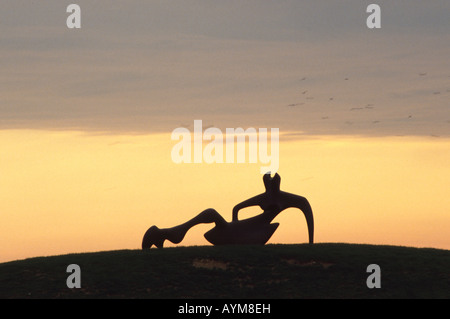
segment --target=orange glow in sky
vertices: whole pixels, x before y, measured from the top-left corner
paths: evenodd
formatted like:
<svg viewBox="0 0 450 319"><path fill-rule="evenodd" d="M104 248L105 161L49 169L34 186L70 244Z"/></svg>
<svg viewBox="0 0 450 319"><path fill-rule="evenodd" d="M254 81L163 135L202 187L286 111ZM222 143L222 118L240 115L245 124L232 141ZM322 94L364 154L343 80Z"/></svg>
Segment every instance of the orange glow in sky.
<svg viewBox="0 0 450 319"><path fill-rule="evenodd" d="M227 128L279 130L279 171L282 190L304 196L310 201L315 219L315 242L337 242L383 244L450 249L450 107L450 19L450 1L384 1L381 6L381 28L368 28L368 3L356 0L344 1L213 1L201 6L199 1L76 1L81 9L81 29L67 27L68 11L65 1L6 1L0 15L0 262L30 257L81 252L140 248L143 234L152 224L164 229L183 223L208 207L214 208L230 222L233 206L264 191L260 168L267 163L174 163L171 150L179 142L171 139L171 132L181 127L194 132L196 120L201 120L204 133L210 127L226 132ZM274 220L281 224L268 243L306 243L308 238L305 217L296 209L287 209ZM201 224L189 231L182 245L209 245L202 235L214 225ZM258 206L240 211L240 219L260 213Z"/></svg>
<svg viewBox="0 0 450 319"><path fill-rule="evenodd" d="M0 262L36 256L118 249L139 249L143 235L147 228L154 224L161 228L174 226L188 220L204 209L213 207L230 222L232 208L239 202L264 191L259 164L174 164L170 156L174 143L167 134L131 135L94 135L76 131L0 130L0 164L2 171L0 182L0 240L2 244ZM448 139L428 137L400 137L366 138L321 136L298 139L280 138L280 173L282 190L304 196L309 199L313 209L316 227L315 242L343 242L400 245L449 249L450 201L448 194L450 176ZM294 209L289 209L279 215L274 221L282 223L269 243L307 243L307 229L303 214ZM186 237L182 245L209 245L202 235L214 225L203 224L193 228ZM260 212L259 208L247 208L240 213L240 218L249 217Z"/></svg>

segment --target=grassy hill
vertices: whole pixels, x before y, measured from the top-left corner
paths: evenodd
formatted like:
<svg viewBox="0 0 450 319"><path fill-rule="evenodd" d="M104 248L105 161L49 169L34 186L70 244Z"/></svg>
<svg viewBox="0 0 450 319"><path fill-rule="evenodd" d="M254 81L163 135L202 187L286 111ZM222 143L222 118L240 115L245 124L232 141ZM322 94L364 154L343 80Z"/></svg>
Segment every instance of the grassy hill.
<svg viewBox="0 0 450 319"><path fill-rule="evenodd" d="M446 250L350 244L302 244L298 245L281 245L220 247L204 246L140 250L123 250L33 258L0 264L0 298L450 298L450 251ZM66 271L68 264L78 264L81 269L81 289L68 289L65 281L69 275ZM369 275L366 271L368 264L378 264L381 269L381 289L367 289L366 280Z"/></svg>

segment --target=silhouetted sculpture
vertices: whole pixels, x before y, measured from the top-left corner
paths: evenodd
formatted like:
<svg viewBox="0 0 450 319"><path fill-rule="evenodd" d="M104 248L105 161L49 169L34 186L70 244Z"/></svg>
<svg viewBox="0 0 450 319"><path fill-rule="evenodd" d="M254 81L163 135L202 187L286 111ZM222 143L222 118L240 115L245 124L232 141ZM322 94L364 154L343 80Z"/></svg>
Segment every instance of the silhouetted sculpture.
<svg viewBox="0 0 450 319"><path fill-rule="evenodd" d="M161 249L165 240L169 240L173 243L177 244L181 242L190 228L201 223L215 223L215 227L209 231L204 235L207 240L214 245L265 244L273 234L279 225L279 223L270 223L281 211L291 207L300 209L304 214L306 218L309 236L309 243L313 244L314 228L314 221L311 207L306 198L285 192L280 190L280 176L277 174L272 178L269 172L263 176L264 185L267 190L263 193L240 203L233 208L232 222L228 222L215 210L211 208L205 210L195 217L187 222L178 226L171 228L160 229L156 226L150 227L144 235L142 243L142 249L150 248L153 245ZM260 206L264 211L259 215L243 220L238 220L238 211L249 206Z"/></svg>

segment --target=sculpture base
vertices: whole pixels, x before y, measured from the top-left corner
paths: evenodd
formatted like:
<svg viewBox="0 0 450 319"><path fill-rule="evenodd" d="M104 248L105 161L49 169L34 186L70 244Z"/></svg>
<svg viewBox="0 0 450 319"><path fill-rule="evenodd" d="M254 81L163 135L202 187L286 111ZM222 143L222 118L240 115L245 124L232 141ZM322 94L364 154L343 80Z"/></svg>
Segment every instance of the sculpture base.
<svg viewBox="0 0 450 319"><path fill-rule="evenodd" d="M246 223L242 221L238 221L236 222L232 222L220 227L216 226L204 235L207 241L214 245L264 245L271 237L278 227L279 223L255 225L251 223Z"/></svg>

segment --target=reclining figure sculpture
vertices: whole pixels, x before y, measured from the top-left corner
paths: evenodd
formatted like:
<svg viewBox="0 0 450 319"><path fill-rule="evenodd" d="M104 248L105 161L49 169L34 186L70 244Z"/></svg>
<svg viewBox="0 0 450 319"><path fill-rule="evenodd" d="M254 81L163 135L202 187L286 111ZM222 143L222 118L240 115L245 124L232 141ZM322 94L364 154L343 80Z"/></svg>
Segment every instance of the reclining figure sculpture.
<svg viewBox="0 0 450 319"><path fill-rule="evenodd" d="M204 234L205 238L214 245L248 245L257 244L264 245L270 238L276 230L280 223L271 223L274 218L282 211L291 207L300 209L305 214L308 229L309 243L312 244L314 235L314 221L311 207L307 199L301 196L285 192L280 190L280 176L276 173L273 178L269 172L263 176L263 181L266 189L264 193L257 195L238 204L233 208L232 221L228 222L215 210L211 208L205 210L192 219L183 224L170 228L161 229L156 226L150 227L144 235L142 243L142 249L147 249L154 245L159 248L162 248L165 240L177 244L181 242L189 229L198 224L205 223L215 223L215 227ZM250 206L259 206L263 211L261 214L247 219L239 220L238 215L239 210Z"/></svg>

